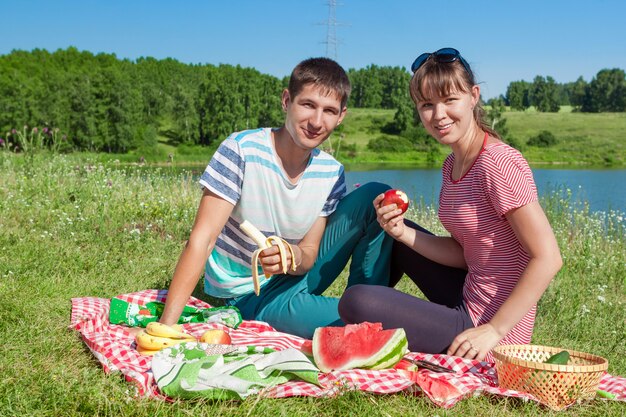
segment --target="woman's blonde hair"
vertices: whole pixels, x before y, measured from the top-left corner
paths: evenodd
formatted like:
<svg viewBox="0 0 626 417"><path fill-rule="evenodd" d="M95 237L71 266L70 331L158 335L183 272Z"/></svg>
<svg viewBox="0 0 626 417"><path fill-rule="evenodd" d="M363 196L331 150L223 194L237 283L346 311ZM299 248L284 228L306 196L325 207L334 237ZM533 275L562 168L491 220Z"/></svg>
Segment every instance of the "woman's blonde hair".
<svg viewBox="0 0 626 417"><path fill-rule="evenodd" d="M471 93L472 87L476 84L473 73L469 67L466 68L459 59L451 62L439 62L431 55L415 72L412 77L410 83L410 94L413 101L417 105L419 101L427 100L431 95L435 93L441 96L447 96L454 92ZM491 136L500 138L497 132L491 128L485 120L485 114L480 97L477 103L473 110L473 115L476 122L480 128L487 132Z"/></svg>

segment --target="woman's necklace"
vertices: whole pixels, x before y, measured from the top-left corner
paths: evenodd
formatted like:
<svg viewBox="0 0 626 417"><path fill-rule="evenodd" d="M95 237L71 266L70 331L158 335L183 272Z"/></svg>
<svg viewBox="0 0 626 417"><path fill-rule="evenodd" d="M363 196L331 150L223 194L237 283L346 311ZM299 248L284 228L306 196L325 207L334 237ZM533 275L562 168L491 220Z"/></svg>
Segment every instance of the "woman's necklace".
<svg viewBox="0 0 626 417"><path fill-rule="evenodd" d="M481 134L474 135L470 143L464 153L462 158L459 162L454 164L452 177L454 181L459 181L468 172L465 170L469 170L476 159L480 153L484 145L486 138L487 133L485 131L485 139L481 142L479 138ZM476 147L475 143L480 143L480 147Z"/></svg>

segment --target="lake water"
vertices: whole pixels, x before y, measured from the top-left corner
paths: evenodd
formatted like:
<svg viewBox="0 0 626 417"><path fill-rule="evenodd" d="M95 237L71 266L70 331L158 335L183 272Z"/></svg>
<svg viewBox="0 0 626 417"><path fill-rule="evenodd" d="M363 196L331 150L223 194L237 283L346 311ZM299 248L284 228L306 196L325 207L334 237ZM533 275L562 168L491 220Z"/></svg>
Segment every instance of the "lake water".
<svg viewBox="0 0 626 417"><path fill-rule="evenodd" d="M571 189L572 201L587 201L592 211L615 211L626 212L626 169L608 170L533 169L534 177L540 196L558 190L563 193ZM441 169L411 169L409 170L394 170L346 171L346 179L349 191L354 189L355 185L373 181L382 182L403 190L409 194L410 198L417 201L421 200L428 205L438 202L438 196L441 184Z"/></svg>
<svg viewBox="0 0 626 417"><path fill-rule="evenodd" d="M626 213L626 169L533 169L533 174L540 196L558 191L565 197L567 190L571 190L571 202L588 202L590 210L607 212L612 211ZM438 203L438 197L441 184L441 168L431 169L386 169L366 170L346 169L346 179L348 191L355 189L357 184L362 184L373 181L383 182L394 188L403 189L413 201L422 201L426 204ZM190 171L195 178L205 169L196 167L190 168L178 167L173 172Z"/></svg>

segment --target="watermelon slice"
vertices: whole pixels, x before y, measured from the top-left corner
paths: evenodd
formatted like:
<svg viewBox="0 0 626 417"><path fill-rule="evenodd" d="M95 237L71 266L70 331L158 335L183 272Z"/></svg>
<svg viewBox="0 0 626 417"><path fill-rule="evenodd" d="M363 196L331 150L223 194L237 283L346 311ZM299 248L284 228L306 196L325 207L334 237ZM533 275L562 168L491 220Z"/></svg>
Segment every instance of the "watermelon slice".
<svg viewBox="0 0 626 417"><path fill-rule="evenodd" d="M312 345L312 341L310 340L305 340L301 346L300 347L300 351L310 358L313 357Z"/></svg>
<svg viewBox="0 0 626 417"><path fill-rule="evenodd" d="M353 324L342 327L320 327L315 330L312 342L313 357L318 368L323 372L329 372L335 370L344 370L357 368L364 369L383 369L393 367L408 351L408 343L404 329L400 328L396 329L383 330L381 323L374 323L364 322L360 324Z"/></svg>

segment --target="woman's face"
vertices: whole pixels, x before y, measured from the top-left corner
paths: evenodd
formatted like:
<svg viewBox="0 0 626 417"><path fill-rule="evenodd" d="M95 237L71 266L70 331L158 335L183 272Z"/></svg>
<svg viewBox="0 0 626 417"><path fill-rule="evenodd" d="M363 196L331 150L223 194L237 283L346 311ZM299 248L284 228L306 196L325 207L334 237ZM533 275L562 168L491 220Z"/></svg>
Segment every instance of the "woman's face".
<svg viewBox="0 0 626 417"><path fill-rule="evenodd" d="M418 113L424 126L431 135L439 142L446 145L452 145L461 139L467 136L477 125L474 118L473 110L477 103L480 96L480 90L478 86L473 86L469 92L453 91L443 97L438 92L431 89L424 89L425 95L424 99L418 101L417 106Z"/></svg>

